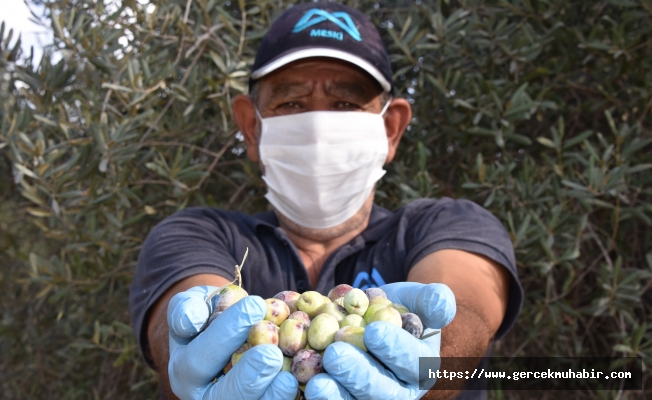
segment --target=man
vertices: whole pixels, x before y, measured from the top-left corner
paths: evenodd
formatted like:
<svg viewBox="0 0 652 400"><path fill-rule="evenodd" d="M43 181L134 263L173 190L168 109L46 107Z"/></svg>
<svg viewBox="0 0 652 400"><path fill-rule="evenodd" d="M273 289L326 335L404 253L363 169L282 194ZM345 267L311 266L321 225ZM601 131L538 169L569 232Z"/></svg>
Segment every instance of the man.
<svg viewBox="0 0 652 400"><path fill-rule="evenodd" d="M429 328L444 328L440 334L421 341L381 321L368 325L363 339L375 359L347 344L329 347L324 354L325 373L316 376L304 388L308 399L391 398L417 398L425 394L418 387L418 357L482 357L491 341L505 335L519 313L522 298L511 242L502 225L486 211L471 202L446 199L417 201L393 213L373 204L375 183L385 174L381 167L394 159L401 136L412 118L409 102L394 97L391 70L385 48L373 24L360 12L335 3L309 3L294 6L277 19L262 41L251 75L250 96L237 96L233 103L234 116L245 139L249 158L260 165L268 190L266 197L274 210L252 216L206 208L190 208L165 220L150 233L141 252L130 299L133 323L145 358L159 373L163 392L169 397L215 399L293 399L299 383L287 372L279 372L283 359L277 347L260 345L246 352L241 361L224 377L220 372L233 352L246 338L247 329L264 316L265 304L259 297L268 298L283 290L326 292L341 282L362 288L382 286L393 301L401 302L420 315ZM211 291L234 280L234 269L248 248L250 253L242 270L244 285L250 296L230 307L200 334L214 303L206 300ZM429 398L453 398L462 387L439 380L437 388L450 389L427 392ZM466 391L461 395L482 399L483 391Z"/></svg>

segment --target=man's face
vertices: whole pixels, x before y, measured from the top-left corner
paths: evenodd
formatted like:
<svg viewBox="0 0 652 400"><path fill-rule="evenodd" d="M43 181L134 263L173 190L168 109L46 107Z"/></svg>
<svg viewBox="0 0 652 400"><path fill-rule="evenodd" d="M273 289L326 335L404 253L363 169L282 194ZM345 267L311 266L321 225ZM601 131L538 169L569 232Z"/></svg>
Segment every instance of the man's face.
<svg viewBox="0 0 652 400"><path fill-rule="evenodd" d="M351 63L331 58L309 58L293 62L255 82L257 95L253 99L248 96L240 95L234 99L233 110L241 132L244 136L249 158L255 163L259 162L258 146L261 126L255 112L256 107L263 118L313 111L346 111L380 113L388 94L383 95L380 85L367 73ZM383 117L389 144L387 163L393 159L401 137L411 118L410 104L404 99L393 99Z"/></svg>
<svg viewBox="0 0 652 400"><path fill-rule="evenodd" d="M256 114L256 107L263 118L273 117L313 111L331 111L380 113L388 96L383 95L379 84L370 76L358 67L346 62L328 58L311 58L294 62L257 81L254 99L248 96L240 95L234 98L233 109L239 128L245 139L248 157L255 163L259 163L260 121ZM337 226L325 229L309 229L297 224L277 212L281 226L298 237L320 242L327 241L364 228L372 207L373 192L363 206L352 218ZM398 98L392 100L383 117L388 141L388 154L385 162L390 162L393 158L403 133L411 119L410 104L404 99Z"/></svg>
<svg viewBox="0 0 652 400"><path fill-rule="evenodd" d="M257 106L262 117L268 117L293 114L311 111L357 111L377 113L382 109L380 85L364 71L350 63L334 59L324 58L311 58L294 62L259 81L258 86Z"/></svg>

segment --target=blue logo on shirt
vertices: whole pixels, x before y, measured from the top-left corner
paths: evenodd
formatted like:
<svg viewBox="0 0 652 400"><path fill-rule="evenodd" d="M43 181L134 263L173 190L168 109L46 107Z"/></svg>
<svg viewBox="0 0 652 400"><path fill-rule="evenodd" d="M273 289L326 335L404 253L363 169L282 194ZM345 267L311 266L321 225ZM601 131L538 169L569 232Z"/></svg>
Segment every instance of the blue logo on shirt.
<svg viewBox="0 0 652 400"><path fill-rule="evenodd" d="M308 11L296 24L291 33L297 33L314 25L318 24L327 20L333 22L347 33L354 39L358 41L362 40L361 36L357 28L348 14L344 12L338 12L330 13L326 11L314 8ZM312 29L310 35L333 38L339 40L343 40L343 32L332 31L323 29Z"/></svg>
<svg viewBox="0 0 652 400"><path fill-rule="evenodd" d="M356 277L352 286L359 289L364 290L369 288L378 287L382 286L386 284L378 271L373 267L370 278L368 273L363 271L359 273Z"/></svg>

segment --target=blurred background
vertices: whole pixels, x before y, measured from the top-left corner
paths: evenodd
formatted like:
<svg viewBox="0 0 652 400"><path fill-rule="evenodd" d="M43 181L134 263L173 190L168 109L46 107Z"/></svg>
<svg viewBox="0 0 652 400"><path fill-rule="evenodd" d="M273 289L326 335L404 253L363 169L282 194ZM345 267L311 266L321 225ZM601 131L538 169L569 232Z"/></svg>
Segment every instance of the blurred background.
<svg viewBox="0 0 652 400"><path fill-rule="evenodd" d="M47 398L78 399L155 398L157 379L140 358L128 314L128 294L140 246L152 226L183 207L203 205L252 213L268 208L258 168L246 159L243 139L235 127L230 104L232 97L244 92L257 46L273 18L296 2L281 0L3 0L0 18L0 120L0 391L5 399ZM362 10L378 25L389 52L399 95L412 102L414 116L393 163L375 193L378 204L393 210L421 196L467 198L487 208L503 222L512 237L526 297L520 319L507 337L494 345L493 354L509 357L558 356L641 356L649 369L652 360L652 0L400 0L372 1L343 1ZM573 398L643 399L650 394L616 390L575 392ZM519 395L495 388L490 398L509 399ZM550 391L535 398L559 396Z"/></svg>

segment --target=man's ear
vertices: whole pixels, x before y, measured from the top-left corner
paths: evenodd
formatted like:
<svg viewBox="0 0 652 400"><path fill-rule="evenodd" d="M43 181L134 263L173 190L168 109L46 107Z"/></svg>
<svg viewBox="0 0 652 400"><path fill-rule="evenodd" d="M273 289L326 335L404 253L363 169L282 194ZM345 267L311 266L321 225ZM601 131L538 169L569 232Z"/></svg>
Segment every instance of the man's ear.
<svg viewBox="0 0 652 400"><path fill-rule="evenodd" d="M233 99L233 110L236 122L244 138L247 149L247 154L251 161L257 164L259 163L258 140L259 140L258 131L258 126L254 103L248 96L240 94Z"/></svg>
<svg viewBox="0 0 652 400"><path fill-rule="evenodd" d="M391 100L391 102L386 111L384 118L389 145L386 163L387 164L391 162L395 156L399 143L405 130L409 124L412 118L412 115L410 103L405 99L401 98L396 98Z"/></svg>

